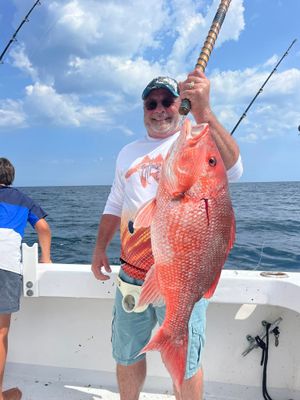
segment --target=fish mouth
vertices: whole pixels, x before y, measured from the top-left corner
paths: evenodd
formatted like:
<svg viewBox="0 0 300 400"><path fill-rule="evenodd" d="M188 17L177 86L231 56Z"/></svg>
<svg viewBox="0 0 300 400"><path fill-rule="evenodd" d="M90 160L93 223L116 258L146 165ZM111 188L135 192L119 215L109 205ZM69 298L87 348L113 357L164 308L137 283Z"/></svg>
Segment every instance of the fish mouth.
<svg viewBox="0 0 300 400"><path fill-rule="evenodd" d="M195 142L199 141L199 139L207 133L208 129L208 125L207 123L203 123L194 126L189 129L187 129L187 132L186 139Z"/></svg>

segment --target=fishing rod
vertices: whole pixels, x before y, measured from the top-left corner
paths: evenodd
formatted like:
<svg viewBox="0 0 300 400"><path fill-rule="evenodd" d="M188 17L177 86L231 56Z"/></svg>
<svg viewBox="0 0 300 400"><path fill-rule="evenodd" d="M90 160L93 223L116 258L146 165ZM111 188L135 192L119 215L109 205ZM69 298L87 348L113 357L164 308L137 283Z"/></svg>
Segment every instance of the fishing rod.
<svg viewBox="0 0 300 400"><path fill-rule="evenodd" d="M207 36L196 64L195 68L199 69L200 71L204 72L211 53L225 17L230 4L231 0L221 0L220 4L218 8ZM180 115L187 115L191 109L191 102L187 99L183 99L180 106L179 111Z"/></svg>
<svg viewBox="0 0 300 400"><path fill-rule="evenodd" d="M287 55L291 47L293 46L297 39L294 39L293 41L286 51L280 59L272 71L267 78L254 97L251 101L247 108L246 108L244 112L235 126L231 132L231 135L234 135L233 134L242 120L245 118L248 111L256 99L263 90L264 87L272 75L277 69L277 68L282 61Z"/></svg>
<svg viewBox="0 0 300 400"><path fill-rule="evenodd" d="M29 19L28 19L30 15L36 6L41 4L40 0L37 0L26 15L14 33L3 51L0 56L0 63L4 63L3 62L2 60L5 54L6 53L13 42L16 41L16 37L18 33L24 24L25 22L29 22Z"/></svg>

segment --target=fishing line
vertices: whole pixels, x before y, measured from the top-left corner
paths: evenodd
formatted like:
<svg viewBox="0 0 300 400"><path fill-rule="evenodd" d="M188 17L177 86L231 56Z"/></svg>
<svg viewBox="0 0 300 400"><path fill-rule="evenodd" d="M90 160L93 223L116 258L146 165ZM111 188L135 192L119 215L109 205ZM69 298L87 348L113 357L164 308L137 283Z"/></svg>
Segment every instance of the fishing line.
<svg viewBox="0 0 300 400"><path fill-rule="evenodd" d="M261 246L261 249L260 258L256 266L253 270L256 271L260 265L263 255L265 240L263 240L263 242Z"/></svg>
<svg viewBox="0 0 300 400"><path fill-rule="evenodd" d="M277 69L277 68L282 61L288 54L289 51L294 44L297 40L298 39L294 39L286 51L277 63L274 68L268 76L261 87L260 87L258 91L247 107L238 121L231 132L231 135L234 135L233 134L241 122L246 116L248 111L253 104L256 99L263 90L264 87L267 83L273 74Z"/></svg>
<svg viewBox="0 0 300 400"><path fill-rule="evenodd" d="M286 51L282 56L264 82L243 113L231 132L231 136L233 134L243 119L246 117L247 113L259 95L263 91L264 87L267 83L282 61L288 54L288 53L291 48L295 43L298 39L294 39ZM261 262L263 257L265 240L264 239L261 248L260 257L258 262L255 268L254 267L254 271L258 269L261 264ZM298 192L295 192L292 196L288 197L291 198ZM298 128L300 135L300 125Z"/></svg>
<svg viewBox="0 0 300 400"><path fill-rule="evenodd" d="M50 33L54 28L57 24L60 18L60 16L58 16L55 20L54 18L54 22L50 23L48 28L44 33L44 34L40 36L39 40L32 52L28 54L29 59L35 56L35 55L40 48L43 40L45 44L46 42L44 39L48 38Z"/></svg>
<svg viewBox="0 0 300 400"><path fill-rule="evenodd" d="M4 62L2 61L4 56L9 49L13 42L17 41L16 37L22 27L25 23L25 22L29 22L29 17L32 12L37 5L41 5L41 4L40 0L37 0L26 15L25 16L15 31L11 38L2 52L0 56L0 64Z"/></svg>
<svg viewBox="0 0 300 400"><path fill-rule="evenodd" d="M60 18L60 16L56 17L58 18L53 18L53 21L49 23L48 28L46 28L46 29L42 35L39 35L39 39L35 46L34 47L31 52L28 52L28 57L30 61L35 55L40 48L41 48L42 42L46 43L45 39L49 37L50 32L54 29L58 22ZM20 26L14 34L12 38L9 42L2 54L0 59L2 59L4 55L8 50L13 41L17 42L16 33L20 30L21 26ZM29 22L28 17L31 11L32 12L34 7L37 5L41 5L41 0L37 1L31 10L22 21L24 23L23 21L26 20L26 22Z"/></svg>
<svg viewBox="0 0 300 400"><path fill-rule="evenodd" d="M183 125L186 118L186 116L185 115L181 115L180 117L179 124L180 129L181 129Z"/></svg>
<svg viewBox="0 0 300 400"><path fill-rule="evenodd" d="M256 266L253 270L256 271L259 267L261 264L261 263L264 253L265 241L266 241L263 237L263 241L261 247L260 253L260 257L258 262ZM296 190L293 194L286 198L288 200L292 199L294 196L299 194L298 190L297 192Z"/></svg>

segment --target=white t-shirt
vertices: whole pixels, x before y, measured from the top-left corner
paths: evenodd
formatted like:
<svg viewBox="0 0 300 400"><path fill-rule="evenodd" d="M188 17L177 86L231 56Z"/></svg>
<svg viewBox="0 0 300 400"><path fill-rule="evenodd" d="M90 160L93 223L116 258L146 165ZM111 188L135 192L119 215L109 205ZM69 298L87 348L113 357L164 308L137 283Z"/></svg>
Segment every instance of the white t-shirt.
<svg viewBox="0 0 300 400"><path fill-rule="evenodd" d="M103 213L110 214L121 217L121 258L127 263L124 271L138 279L144 279L146 273L153 263L151 248L149 228L145 228L133 229L133 223L136 213L145 202L155 197L157 190L159 178L159 173L163 162L171 146L178 136L180 132L178 132L173 135L165 139L156 139L152 138L147 135L143 139L137 140L125 146L119 153L116 164L115 178ZM243 168L240 156L235 165L227 171L228 179L231 182L238 180L242 174Z"/></svg>

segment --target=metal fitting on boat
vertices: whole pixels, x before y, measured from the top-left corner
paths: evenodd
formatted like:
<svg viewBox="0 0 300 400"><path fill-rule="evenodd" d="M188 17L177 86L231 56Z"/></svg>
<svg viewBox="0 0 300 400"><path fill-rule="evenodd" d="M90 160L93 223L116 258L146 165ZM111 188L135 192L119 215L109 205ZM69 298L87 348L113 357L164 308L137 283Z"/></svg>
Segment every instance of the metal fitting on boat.
<svg viewBox="0 0 300 400"><path fill-rule="evenodd" d="M28 290L26 290L26 294L28 297L32 297L34 293L33 288L32 290L33 286L33 282L31 281L27 281L26 284L26 288L28 288Z"/></svg>
<svg viewBox="0 0 300 400"><path fill-rule="evenodd" d="M244 357L255 348L259 347L257 343L256 338L257 337L262 340L264 340L266 336L265 329L262 333L256 336L255 337L249 334L245 337L249 343L248 347L247 348L242 354ZM275 337L275 344L276 348L278 346L278 342L279 332L278 327L281 321L282 321L282 317L278 317L274 322L270 323L269 323L265 320L264 319L261 323L264 328L268 325L269 325L269 331L273 333Z"/></svg>
<svg viewBox="0 0 300 400"><path fill-rule="evenodd" d="M259 274L263 277L280 278L287 278L288 276L288 274L284 272L276 271L264 271Z"/></svg>

